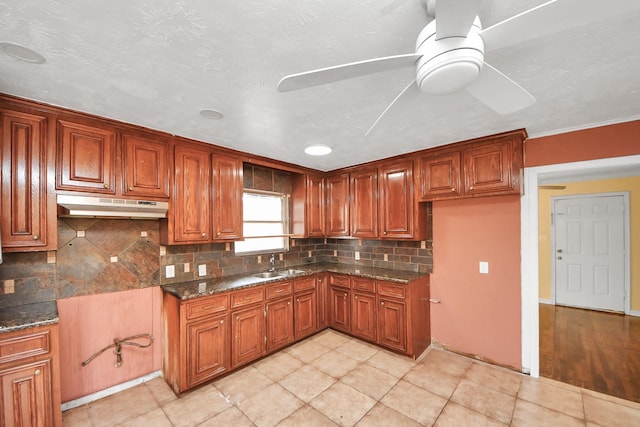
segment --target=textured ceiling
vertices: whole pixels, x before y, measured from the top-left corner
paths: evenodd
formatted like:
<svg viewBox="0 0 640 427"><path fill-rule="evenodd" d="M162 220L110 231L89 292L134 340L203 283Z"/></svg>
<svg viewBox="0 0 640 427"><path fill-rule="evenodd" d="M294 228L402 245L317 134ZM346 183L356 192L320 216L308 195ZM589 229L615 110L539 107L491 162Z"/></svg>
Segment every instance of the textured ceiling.
<svg viewBox="0 0 640 427"><path fill-rule="evenodd" d="M640 118L640 11L487 53L484 59L527 89L538 100L531 108L501 117L464 91L444 96L415 98L411 110L395 111L368 137L363 137L366 130L402 88L414 78L414 69L401 69L287 93L278 93L275 85L284 75L374 57L414 52L416 36L428 20L420 0L311 1L115 0L97 2L82 0L0 0L0 41L19 43L41 53L47 60L41 65L22 62L0 53L0 91L152 128L322 170L329 170L466 139L524 127L531 136ZM485 27L545 2L539 0L485 0L478 15ZM311 143L327 144L335 150L327 157L309 157L302 150ZM223 112L224 120L214 121L200 117L199 110L209 107Z"/></svg>

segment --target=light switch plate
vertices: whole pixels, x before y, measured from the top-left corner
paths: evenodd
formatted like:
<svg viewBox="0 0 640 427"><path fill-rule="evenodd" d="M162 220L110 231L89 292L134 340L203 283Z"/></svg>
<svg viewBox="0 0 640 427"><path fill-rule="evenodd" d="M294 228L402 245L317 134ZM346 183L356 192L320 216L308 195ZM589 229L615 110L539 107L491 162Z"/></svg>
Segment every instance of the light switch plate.
<svg viewBox="0 0 640 427"><path fill-rule="evenodd" d="M355 251L354 256L355 254L355 260L360 260L360 253L359 251Z"/></svg>
<svg viewBox="0 0 640 427"><path fill-rule="evenodd" d="M167 265L165 268L165 274L166 278L171 278L175 277L175 266L173 265Z"/></svg>
<svg viewBox="0 0 640 427"><path fill-rule="evenodd" d="M200 264L202 265L198 265L198 272L199 276L206 276L206 264Z"/></svg>
<svg viewBox="0 0 640 427"><path fill-rule="evenodd" d="M483 274L488 274L489 272L489 266L488 262L482 261L480 261L479 264L479 272Z"/></svg>

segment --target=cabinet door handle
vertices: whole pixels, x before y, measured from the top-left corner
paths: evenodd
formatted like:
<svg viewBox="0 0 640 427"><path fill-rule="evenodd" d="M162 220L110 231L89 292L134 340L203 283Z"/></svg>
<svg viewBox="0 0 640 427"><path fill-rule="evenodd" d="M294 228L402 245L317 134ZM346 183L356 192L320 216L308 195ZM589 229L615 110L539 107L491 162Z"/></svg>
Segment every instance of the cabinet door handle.
<svg viewBox="0 0 640 427"><path fill-rule="evenodd" d="M34 375L39 375L41 374L41 370L40 369L36 369L34 372Z"/></svg>
<svg viewBox="0 0 640 427"><path fill-rule="evenodd" d="M133 191L133 186L129 186L128 190L131 191Z"/></svg>
<svg viewBox="0 0 640 427"><path fill-rule="evenodd" d="M108 183L104 183L103 186L103 188L107 189L109 188L109 184Z"/></svg>
<svg viewBox="0 0 640 427"><path fill-rule="evenodd" d="M472 190L475 188L472 186L470 186L469 189Z"/></svg>
<svg viewBox="0 0 640 427"><path fill-rule="evenodd" d="M381 302L381 305L384 305L384 302Z"/></svg>
<svg viewBox="0 0 640 427"><path fill-rule="evenodd" d="M451 188L451 192L455 192L457 190L455 188Z"/></svg>
<svg viewBox="0 0 640 427"><path fill-rule="evenodd" d="M206 236L206 233L202 232L204 233L201 233L201 236L204 237Z"/></svg>
<svg viewBox="0 0 640 427"><path fill-rule="evenodd" d="M239 316L236 316L236 320L239 320Z"/></svg>
<svg viewBox="0 0 640 427"><path fill-rule="evenodd" d="M295 300L298 302L301 300L299 298Z"/></svg>
<svg viewBox="0 0 640 427"><path fill-rule="evenodd" d="M387 231L384 231L383 234L386 235L387 233Z"/></svg>
<svg viewBox="0 0 640 427"><path fill-rule="evenodd" d="M292 304L291 303L291 301L288 301L288 305ZM298 299L298 301L299 301L299 300Z"/></svg>
<svg viewBox="0 0 640 427"><path fill-rule="evenodd" d="M358 297L356 296L354 296L354 299L358 299Z"/></svg>
<svg viewBox="0 0 640 427"><path fill-rule="evenodd" d="M33 236L33 240L38 240L39 238L39 234L38 236L37 234Z"/></svg>
<svg viewBox="0 0 640 427"><path fill-rule="evenodd" d="M224 320L222 320L221 319L220 324L224 324Z"/></svg>

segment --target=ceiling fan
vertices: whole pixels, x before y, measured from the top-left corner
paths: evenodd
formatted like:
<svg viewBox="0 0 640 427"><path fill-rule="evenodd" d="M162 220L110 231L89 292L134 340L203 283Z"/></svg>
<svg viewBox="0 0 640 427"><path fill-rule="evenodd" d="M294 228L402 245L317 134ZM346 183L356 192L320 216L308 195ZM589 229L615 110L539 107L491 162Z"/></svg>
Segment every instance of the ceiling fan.
<svg viewBox="0 0 640 427"><path fill-rule="evenodd" d="M640 8L640 0L615 0L604 3L599 0L552 0L484 29L477 15L482 0L423 0L429 15L435 15L435 19L428 23L418 35L415 53L410 53L370 59L288 75L280 80L277 87L280 92L287 92L393 69L411 66L416 67L416 79L403 89L382 113L364 135L369 134L392 107L406 102L421 92L431 95L442 95L465 89L481 102L500 114L510 114L526 108L535 102L535 98L519 85L484 61L484 52L514 45L565 29L598 21Z"/></svg>

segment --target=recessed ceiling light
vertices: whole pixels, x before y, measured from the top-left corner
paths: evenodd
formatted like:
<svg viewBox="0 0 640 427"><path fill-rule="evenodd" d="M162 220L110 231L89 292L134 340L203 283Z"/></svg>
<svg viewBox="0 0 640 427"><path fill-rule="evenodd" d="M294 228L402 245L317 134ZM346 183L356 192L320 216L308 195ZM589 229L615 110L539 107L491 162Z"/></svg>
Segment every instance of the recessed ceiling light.
<svg viewBox="0 0 640 427"><path fill-rule="evenodd" d="M332 150L329 146L321 144L314 144L316 145L311 145L306 147L304 151L305 151L306 154L315 156L319 156L326 155L332 152Z"/></svg>
<svg viewBox="0 0 640 427"><path fill-rule="evenodd" d="M6 54L16 59L32 63L41 64L45 62L45 58L38 53L28 48L21 45L9 42L0 42L0 50Z"/></svg>
<svg viewBox="0 0 640 427"><path fill-rule="evenodd" d="M216 110L212 109L204 109L200 111L200 115L205 118L215 120L219 120L223 118L224 116L222 113Z"/></svg>

